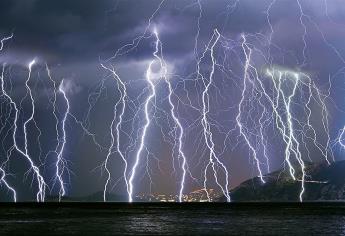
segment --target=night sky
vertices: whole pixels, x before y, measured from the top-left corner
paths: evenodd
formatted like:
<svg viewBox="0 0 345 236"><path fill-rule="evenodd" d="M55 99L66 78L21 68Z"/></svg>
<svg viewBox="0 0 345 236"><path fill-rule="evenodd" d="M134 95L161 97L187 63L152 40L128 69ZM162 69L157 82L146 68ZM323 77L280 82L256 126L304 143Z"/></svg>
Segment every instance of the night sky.
<svg viewBox="0 0 345 236"><path fill-rule="evenodd" d="M173 88L172 102L176 107L177 116L183 128L182 147L187 163L184 194L204 187L204 171L209 161L210 152L205 141L202 122L203 92L212 72L212 52L209 46L215 42L215 28L220 36L213 49L215 61L213 80L208 92L209 105L207 117L216 155L228 170L229 190L245 180L259 175L257 164L252 151L240 131L237 120L241 101L242 120L264 175L268 173L267 162L270 166L269 172L286 167L285 144L274 124L270 104L260 96L260 89L249 83L248 88L243 94L247 52L251 52L249 78L255 78L255 67L269 94L274 97L274 90L265 71L272 69L300 73L304 79L309 78L314 87L323 94L321 99L327 107L327 124L322 123L323 110L317 99L310 103L311 115L309 120L316 133L318 147L311 138L311 131L304 127L308 119L305 105L308 101L308 87L302 86L291 102L295 135L301 144L300 150L305 161L325 161L322 150L330 161L343 159L343 151L337 139L345 123L344 105L345 29L345 6L341 0L292 0L260 1L240 0L236 1L208 0L193 1L173 0L101 0L97 1L69 0L0 0L0 38L13 34L13 38L4 42L4 48L0 53L0 61L4 66L4 88L17 105L21 104L17 123L18 127L16 138L19 146L23 148L25 142L23 124L30 117L31 104L24 84L28 74L28 64L35 59L29 84L35 103L35 121L28 125L28 146L30 156L38 167L47 185L46 196L58 195L60 187L56 177L56 153L52 152L58 145L53 108L54 88L46 69L47 65L56 84L56 107L58 120L63 119L67 106L63 96L57 91L61 82L70 104L70 112L66 120L66 142L63 152L65 170L62 175L67 196L83 196L104 190L107 177L105 162L111 141L111 123L114 116L114 107L121 99L121 89L111 73L100 66L113 67L121 80L125 83L128 95L120 133L120 147L128 164L126 178L130 176L140 144L145 118L145 102L152 91L145 76L150 62L154 61L151 68L156 91L156 95L149 104L148 109L151 120L134 180L134 195L141 193L156 193L179 194L182 171L177 145L179 132L170 113L167 85L162 78L162 69L154 55L156 38L153 32L158 32L162 47L162 54L167 65L167 76ZM24 157L13 148L13 131L14 109L7 99L1 96L0 159L6 172L6 180L17 192L17 200L35 200L38 187L36 178ZM124 163L115 147L106 166L111 175L107 192L127 196L126 185L123 177ZM264 141L269 161L265 159L260 133L260 117L263 107L267 107L265 115ZM209 166L207 187L221 191ZM2 183L0 194L0 201L12 200L11 194ZM215 166L221 186L225 186L225 171L219 166ZM282 87L289 95L294 84L290 81ZM283 108L278 111L284 119L288 117ZM61 138L62 125L60 121L58 129ZM198 61L202 77L197 73ZM114 121L120 120L117 112ZM123 104L118 104L117 109L122 109Z"/></svg>

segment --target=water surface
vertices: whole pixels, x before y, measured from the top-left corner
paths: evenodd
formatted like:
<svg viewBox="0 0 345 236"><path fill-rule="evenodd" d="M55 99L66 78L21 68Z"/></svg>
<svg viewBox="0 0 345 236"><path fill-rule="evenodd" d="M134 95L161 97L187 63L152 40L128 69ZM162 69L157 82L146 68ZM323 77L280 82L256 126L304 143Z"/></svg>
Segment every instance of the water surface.
<svg viewBox="0 0 345 236"><path fill-rule="evenodd" d="M224 234L239 235L345 235L345 203L232 203L228 204L224 203L207 204L203 203L198 204L152 203L136 203L132 204L116 203L63 203L59 204L53 203L40 204L28 203L21 203L17 204L0 204L0 235L81 235L159 235L163 234L170 235L190 234L195 235L220 235Z"/></svg>

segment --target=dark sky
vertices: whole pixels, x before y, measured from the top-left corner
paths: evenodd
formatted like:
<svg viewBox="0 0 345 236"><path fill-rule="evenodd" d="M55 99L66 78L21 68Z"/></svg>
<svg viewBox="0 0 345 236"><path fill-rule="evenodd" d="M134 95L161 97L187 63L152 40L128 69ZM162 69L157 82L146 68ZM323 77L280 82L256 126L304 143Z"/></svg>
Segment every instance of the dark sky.
<svg viewBox="0 0 345 236"><path fill-rule="evenodd" d="M177 0L112 0L87 1L83 0L0 0L0 36L4 37L13 33L13 38L5 43L4 50L0 52L0 62L5 64L5 88L18 104L25 95L25 81L28 71L27 65L34 57L38 63L34 65L30 84L35 100L35 120L41 131L41 135L32 123L29 127L29 147L31 156L40 168L49 187L47 194L57 195L58 187L54 179L56 155L49 153L56 145L55 123L51 101L54 91L45 69L45 62L50 66L52 77L58 84L64 79L70 104L70 112L94 134L97 141L106 149L99 149L70 115L66 123L67 141L64 154L70 172L62 177L66 180L67 196L81 196L103 190L106 178L103 166L110 143L110 128L114 106L120 97L120 93L112 76L101 67L100 63L113 66L127 86L128 99L121 136L121 148L125 154L130 170L134 163L135 154L139 146L140 136L144 122L144 103L149 93L148 86L145 76L148 64L153 58L155 39L151 31L157 28L163 45L162 49L175 95L173 99L184 130L183 145L190 173L186 177L186 193L203 187L204 171L209 155L202 132L201 116L203 83L196 77L196 62L211 39L215 28L223 35L215 48L217 66L214 76L214 82L210 89L210 107L209 118L217 155L228 168L230 188L258 174L253 156L236 126L236 117L241 96L245 59L242 44L244 34L249 47L253 49L252 64L261 72L268 68L278 68L307 74L318 88L326 94L331 80L330 96L325 101L328 107L329 132L322 132L324 128L320 122L321 109L317 102L313 104L311 119L320 143L325 144L328 133L333 141L344 124L344 73L345 5L339 0L290 0L262 1L242 0L237 1L209 0L200 0L201 9L197 1ZM148 192L178 193L181 170L174 146L173 119L169 116L168 91L163 81L157 81L155 106L150 105L150 113L153 118L147 134L145 147L135 180L135 193ZM20 200L34 199L38 188L32 173L24 174L30 166L18 153L13 153L5 166L8 173L7 180L16 188ZM245 94L244 116L260 161L265 162L256 132L258 131L259 107L257 90ZM278 132L269 123L265 132L272 171L282 167L284 158L284 144L277 138ZM11 107L4 99L1 104L2 142L1 160L5 162L8 151L12 145L13 113L9 113ZM118 154L113 153L108 167L112 176L109 190L117 194L126 195L124 180L121 178L124 166ZM293 100L297 137L303 141L302 126L298 122L306 119L299 110L305 108L307 88L300 88L300 97ZM29 100L25 98L18 121L19 127L27 119L30 108ZM201 64L201 72L208 76L212 67L210 54L209 50ZM62 95L57 96L58 118L62 118L66 107ZM112 59L117 50L141 36L141 40L136 47L124 47L122 54ZM310 155L313 161L321 160L320 150L312 146L309 139ZM342 158L341 148L332 141L330 149L337 160ZM209 170L209 187L218 189ZM5 187L0 192L1 199L9 200ZM18 130L18 142L23 145L23 130ZM307 152L302 147L303 158L308 161ZM224 173L219 169L221 182L224 183ZM7 113L11 118L5 122ZM153 69L159 71L159 65ZM286 89L291 89L291 83Z"/></svg>

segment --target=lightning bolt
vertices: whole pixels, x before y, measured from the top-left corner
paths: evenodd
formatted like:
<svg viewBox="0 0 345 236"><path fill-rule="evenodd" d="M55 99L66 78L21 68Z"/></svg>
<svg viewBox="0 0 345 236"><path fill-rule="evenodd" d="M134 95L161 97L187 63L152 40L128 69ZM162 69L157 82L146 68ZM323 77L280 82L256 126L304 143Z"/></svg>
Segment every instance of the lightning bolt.
<svg viewBox="0 0 345 236"><path fill-rule="evenodd" d="M106 60L109 61L123 55L127 54L133 50L139 45L142 40L146 38L151 37L151 33L148 34L150 35L147 35L150 30L150 26L151 28L153 18L159 13L159 11L162 7L166 1L167 0L161 0L157 7L150 17L149 18L143 33L134 39L133 39L131 43L126 44L117 50L113 56Z"/></svg>
<svg viewBox="0 0 345 236"><path fill-rule="evenodd" d="M46 68L48 76L53 85L54 91L52 104L53 106L53 114L55 121L55 129L57 140L57 144L53 152L56 156L54 186L57 180L59 187L59 192L58 194L60 202L65 195L67 191L65 187L67 183L64 179L66 173L70 179L70 174L71 170L68 168L68 164L66 158L64 157L64 153L67 142L66 123L69 116L77 124L79 125L86 135L90 136L96 146L98 146L102 151L104 148L96 139L95 134L91 132L84 126L83 122L79 121L76 116L71 113L71 107L66 88L66 84L65 80L62 80L58 88L58 92L62 95L66 106L66 109L60 122L57 113L57 109L56 105L57 101L57 89L56 82L52 79L50 70L46 64ZM59 126L61 126L60 131L59 130Z"/></svg>
<svg viewBox="0 0 345 236"><path fill-rule="evenodd" d="M8 191L12 192L12 197L14 202L18 201L17 200L17 193L15 189L10 185L6 179L7 174L6 173L4 165L5 165L8 160L8 156L7 159L7 160L1 164L0 169L1 176L0 180L0 184L4 184ZM2 95L4 95L7 99L11 101L10 97L7 94L5 90L4 79L4 75L5 65L3 65L2 69L1 78L0 76L1 83L1 87ZM8 40L9 40L13 38L13 34L10 35L10 36L2 38L0 42L0 52L2 51L4 47L4 43Z"/></svg>
<svg viewBox="0 0 345 236"><path fill-rule="evenodd" d="M57 89L56 82L52 79L51 72L48 66L48 64L45 65L45 66L48 77L51 82L53 86L53 97L51 103L53 107L53 114L55 122L56 145L55 150L53 151L48 152L45 159L47 159L48 155L52 152L56 155L56 159L55 166L56 170L55 175L53 187L57 179L57 182L58 180L60 186L59 193L59 200L60 202L63 195L64 197L65 193L64 183L60 170L60 164L61 162L63 149L62 148L59 152L60 140L59 124L60 122L57 113Z"/></svg>
<svg viewBox="0 0 345 236"><path fill-rule="evenodd" d="M6 181L5 176L6 178L6 173L4 169L2 168L0 168L1 177L0 179L0 183L4 184L8 190L12 192L13 197L13 201L16 202L17 202L17 196L16 196L17 194L15 189Z"/></svg>
<svg viewBox="0 0 345 236"><path fill-rule="evenodd" d="M148 83L150 87L150 93L145 102L144 108L145 118L145 123L142 129L143 130L141 135L139 147L135 157L135 162L130 173L129 182L128 180L129 190L129 202L133 202L133 181L135 177L136 171L136 169L140 161L141 154L144 149L147 130L149 126L151 121L149 113L149 105L151 101L156 95L155 85L153 81L152 80L152 66L156 60L152 60L149 64L147 69L145 78ZM158 37L155 42L155 52L154 50L153 55L156 59L159 52L159 42Z"/></svg>
<svg viewBox="0 0 345 236"><path fill-rule="evenodd" d="M251 60L251 53L252 53L251 49L247 46L246 42L246 38L243 34L242 36L243 42L242 41L242 46L245 57L244 76L243 83L243 87L241 99L239 105L238 115L237 115L236 119L238 127L239 127L240 133L243 137L245 139L246 143L251 151L254 159L256 163L257 169L259 173L259 177L262 183L265 183L260 165L260 162L257 156L257 155L256 151L247 134L246 133L246 129L242 123L241 120L241 115L242 105L244 101L245 97L245 92L247 88L247 82L249 79L249 71L248 71L251 66L250 62Z"/></svg>
<svg viewBox="0 0 345 236"><path fill-rule="evenodd" d="M287 120L289 131L289 140L287 148L288 147L292 147L293 143L294 142L296 146L295 156L299 163L301 167L302 175L302 187L299 198L300 198L301 203L303 198L302 197L305 190L304 184L305 182L305 165L300 152L299 145L300 145L296 138L294 133L294 129L292 120L292 116L291 111L292 113L291 106L292 98L296 95L296 91L298 87L299 79L299 75L295 73L294 78L295 76L295 81L294 81L292 93L289 95L287 101L285 98L284 93L282 90L284 104L287 112ZM289 154L288 152L287 156L287 158ZM290 168L292 168L291 165Z"/></svg>
<svg viewBox="0 0 345 236"><path fill-rule="evenodd" d="M212 86L214 71L215 73L215 60L214 49L219 40L221 36L216 28L211 38L211 39L207 45L205 50L202 55L199 59L197 65L197 74L202 78L205 88L202 94L202 102L203 106L202 113L202 122L204 138L209 152L209 161L204 171L204 189L207 195L208 200L210 201L210 197L207 188L207 171L209 166L211 165L213 172L214 177L217 184L220 188L227 200L230 201L230 197L228 187L228 178L229 180L228 172L226 167L220 160L216 155L215 146L211 130L211 126L208 120L209 106L210 100L209 91L211 84ZM208 79L205 78L200 71L200 63L204 58L208 50L210 53L212 64L212 68ZM225 175L225 186L223 187L220 183L217 176L218 176L217 167L219 166L224 171Z"/></svg>
<svg viewBox="0 0 345 236"><path fill-rule="evenodd" d="M111 142L106 158L104 166L108 176L104 187L103 196L104 201L106 201L106 194L109 182L111 178L111 174L108 168L108 162L111 155L112 155L115 143L115 138L116 140L116 151L120 156L125 165L123 173L123 177L126 185L127 193L131 200L131 194L127 178L127 170L128 164L124 154L120 148L120 131L126 107L127 92L125 83L119 77L114 68L110 68L105 66L101 64L102 67L110 72L115 80L117 84L117 88L120 93L120 98L114 107L113 112L114 115L111 124L110 128L111 132ZM121 107L118 122L116 122L117 113L119 104ZM116 133L116 138L113 131L115 126Z"/></svg>
<svg viewBox="0 0 345 236"><path fill-rule="evenodd" d="M154 54L155 58L156 57L160 64L160 66L163 71L163 77L168 87L169 91L168 98L169 104L171 109L170 110L171 116L179 130L179 134L177 138L178 140L178 153L179 153L178 157L183 159L182 160L182 166L181 164L182 171L182 175L180 184L179 197L179 201L182 202L183 200L183 193L185 181L186 173L186 157L183 151L183 140L184 132L183 127L178 117L177 118L176 108L172 100L172 97L174 93L173 90L172 85L169 78L168 79L167 70L167 66L165 61L164 61L162 49L162 43L159 37L159 35L157 29L154 29L154 34L156 38L156 51ZM158 54L159 51L159 56Z"/></svg>
<svg viewBox="0 0 345 236"><path fill-rule="evenodd" d="M345 142L344 144L345 137L344 139L345 135L345 126L340 130L339 134L337 138L337 143L342 147L340 148L345 149Z"/></svg>
<svg viewBox="0 0 345 236"><path fill-rule="evenodd" d="M64 89L64 80L62 80L60 85L59 88L59 92L62 94L65 101L67 107L63 117L62 120L62 137L61 135L62 143L60 149L57 156L56 165L55 163L56 169L56 176L58 180L60 185L59 194L59 201L61 201L61 199L66 193L65 184L63 178L64 173L66 164L65 158L63 156L66 143L66 122L68 115L70 112L70 104L68 98ZM55 112L55 107L54 110Z"/></svg>
<svg viewBox="0 0 345 236"><path fill-rule="evenodd" d="M27 136L27 126L29 122L33 120L35 108L34 100L32 94L31 90L28 84L30 80L31 75L32 67L35 63L35 59L29 63L28 67L29 73L27 79L25 83L26 88L31 100L31 113L29 118L25 121L23 126L24 132L24 151L18 146L16 137L18 128L17 126L19 110L16 103L12 99L6 92L3 88L3 93L9 100L15 111L15 115L13 123L14 127L12 138L13 138L13 146L11 149L11 153L13 149L14 149L24 157L29 162L30 166L30 170L33 170L35 176L37 181L38 187L38 191L36 195L36 200L39 202L43 202L45 199L46 184L43 177L40 173L39 169L34 163L28 151ZM27 97L25 96L22 101Z"/></svg>
<svg viewBox="0 0 345 236"><path fill-rule="evenodd" d="M4 47L4 43L9 40L12 39L14 35L12 34L9 36L5 37L0 40L0 51L2 51Z"/></svg>

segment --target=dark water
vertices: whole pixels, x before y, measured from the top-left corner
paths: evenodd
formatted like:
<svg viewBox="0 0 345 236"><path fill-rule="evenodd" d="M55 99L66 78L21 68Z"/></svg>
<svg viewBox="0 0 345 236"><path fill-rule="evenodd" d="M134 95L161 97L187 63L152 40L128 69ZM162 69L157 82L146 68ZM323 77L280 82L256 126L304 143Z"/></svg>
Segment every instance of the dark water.
<svg viewBox="0 0 345 236"><path fill-rule="evenodd" d="M224 234L231 235L345 235L345 203L340 203L255 203L227 204L223 203L211 204L123 204L110 203L104 204L93 203L91 204L81 203L45 204L40 205L31 204L0 204L0 235L106 235L159 235L163 234L174 235L220 235Z"/></svg>

